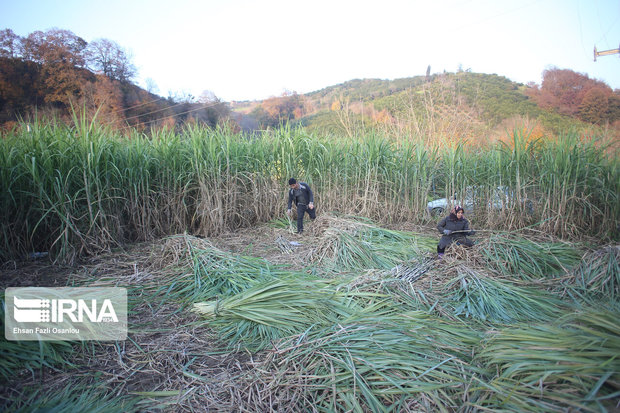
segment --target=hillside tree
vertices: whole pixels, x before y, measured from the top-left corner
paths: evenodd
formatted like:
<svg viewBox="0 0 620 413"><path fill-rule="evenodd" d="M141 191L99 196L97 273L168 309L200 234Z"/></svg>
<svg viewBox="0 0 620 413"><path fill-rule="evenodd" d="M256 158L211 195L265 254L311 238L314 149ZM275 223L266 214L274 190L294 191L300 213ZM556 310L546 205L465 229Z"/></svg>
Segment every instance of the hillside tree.
<svg viewBox="0 0 620 413"><path fill-rule="evenodd" d="M197 112L201 115L200 120L204 121L208 126L214 127L224 120L228 118L230 114L230 109L229 105L216 96L215 93L209 90L204 90L198 99L199 103L205 107L203 113Z"/></svg>
<svg viewBox="0 0 620 413"><path fill-rule="evenodd" d="M14 33L11 29L0 30L0 57L13 58L18 57L21 38Z"/></svg>
<svg viewBox="0 0 620 413"><path fill-rule="evenodd" d="M45 87L44 94L46 103L69 105L71 99L80 97L85 73L79 69L85 68L85 49L88 43L70 31L58 29L52 29L45 32L37 31L32 33L22 40L20 53L22 58L41 64L41 77Z"/></svg>
<svg viewBox="0 0 620 413"><path fill-rule="evenodd" d="M530 90L530 94L541 107L551 109L555 109L562 114L575 117L579 117L582 110L582 102L592 88L596 88L600 91L590 93L588 106L590 107L587 117L592 118L592 99L596 96L604 96L600 92L606 89L605 95L613 92L605 83L594 79L590 79L586 74L579 73L568 69L551 68L544 71L541 87Z"/></svg>
<svg viewBox="0 0 620 413"><path fill-rule="evenodd" d="M65 64L80 68L85 68L85 51L87 42L70 31L59 29L51 29L45 32L36 31L21 40L20 49L20 54L22 58L42 64Z"/></svg>
<svg viewBox="0 0 620 413"><path fill-rule="evenodd" d="M92 118L97 114L98 119L102 122L108 125L121 126L123 117L122 93L120 88L116 85L114 81L103 75L96 75L95 80L84 84L82 90L82 100L80 101L79 110L85 110L87 117Z"/></svg>
<svg viewBox="0 0 620 413"><path fill-rule="evenodd" d="M306 114L306 101L304 97L294 92L286 91L279 97L274 96L267 99L253 110L252 115L263 127L277 127L279 124L288 122L295 119L299 119Z"/></svg>
<svg viewBox="0 0 620 413"><path fill-rule="evenodd" d="M128 81L134 77L136 72L135 66L131 62L130 57L124 49L114 41L107 39L97 39L88 44L85 55L89 68L94 71L102 74L113 80Z"/></svg>

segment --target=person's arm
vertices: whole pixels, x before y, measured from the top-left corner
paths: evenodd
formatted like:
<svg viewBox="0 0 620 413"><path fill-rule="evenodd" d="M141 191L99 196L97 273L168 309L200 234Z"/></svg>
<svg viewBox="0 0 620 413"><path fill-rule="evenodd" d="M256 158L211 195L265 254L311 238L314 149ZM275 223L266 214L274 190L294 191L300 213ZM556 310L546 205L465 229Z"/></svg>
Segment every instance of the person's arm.
<svg viewBox="0 0 620 413"><path fill-rule="evenodd" d="M307 183L306 186L308 191L309 205L308 205L310 209L313 209L314 205L313 204L314 202L313 193L309 185Z"/></svg>
<svg viewBox="0 0 620 413"><path fill-rule="evenodd" d="M437 225L437 230L441 233L442 233L443 235L446 224L447 218L448 217L444 217L442 220L441 219Z"/></svg>
<svg viewBox="0 0 620 413"><path fill-rule="evenodd" d="M287 209L290 213L292 207L293 197L292 191L289 190L289 195L288 200Z"/></svg>

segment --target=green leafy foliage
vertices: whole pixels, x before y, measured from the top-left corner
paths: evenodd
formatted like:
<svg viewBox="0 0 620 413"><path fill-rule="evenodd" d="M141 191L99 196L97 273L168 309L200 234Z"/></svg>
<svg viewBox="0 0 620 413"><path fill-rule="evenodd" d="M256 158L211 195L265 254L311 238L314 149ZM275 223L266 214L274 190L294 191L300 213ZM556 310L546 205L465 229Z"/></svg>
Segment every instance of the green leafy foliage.
<svg viewBox="0 0 620 413"><path fill-rule="evenodd" d="M532 241L522 237L492 235L483 251L489 265L494 266L497 270L506 274L518 275L525 279L531 279L557 276L572 268L579 261L580 255L579 250L572 245L564 243L542 242Z"/></svg>
<svg viewBox="0 0 620 413"><path fill-rule="evenodd" d="M419 77L404 78L391 80L375 79L355 79L336 85L327 87L318 91L305 94L310 100L320 105L325 105L329 106L334 99L348 99L352 101L365 100L371 101L386 96L417 86L424 82L424 77L418 76Z"/></svg>
<svg viewBox="0 0 620 413"><path fill-rule="evenodd" d="M298 276L258 282L242 292L213 301L195 303L193 309L211 320L210 325L219 331L219 336L232 347L242 342L248 349L259 350L268 346L275 340L300 333L314 326L331 325L354 311L355 304L346 294L337 290L333 282L305 276Z"/></svg>
<svg viewBox="0 0 620 413"><path fill-rule="evenodd" d="M448 298L448 305L454 308L455 314L467 317L473 317L483 321L489 321L499 323L511 323L519 321L550 320L560 316L563 306L560 300L548 293L531 287L521 286L514 282L506 280L496 279L479 274L472 270L464 270L445 287L455 292Z"/></svg>
<svg viewBox="0 0 620 413"><path fill-rule="evenodd" d="M33 375L43 368L55 368L63 366L73 366L71 360L72 346L70 342L60 341L10 341L3 338L0 342L0 381L7 382L20 374L25 370L29 371ZM4 292L2 292L2 296L0 300L0 328L3 332L5 328L5 309Z"/></svg>
<svg viewBox="0 0 620 413"><path fill-rule="evenodd" d="M65 413L84 412L101 413L136 412L141 411L137 398L116 396L94 384L72 382L57 391L46 391L26 389L22 398L5 404L6 411L25 413L30 412L50 412Z"/></svg>
<svg viewBox="0 0 620 413"><path fill-rule="evenodd" d="M620 394L617 387L620 367L617 355L620 350L620 332L617 321L618 313L591 310L564 316L555 323L506 328L490 335L483 341L478 360L497 373L487 382L478 381L480 389L491 397L480 397L481 406L495 406L500 405L515 412L523 409L542 411L559 411L562 407L605 412L605 400L616 400Z"/></svg>

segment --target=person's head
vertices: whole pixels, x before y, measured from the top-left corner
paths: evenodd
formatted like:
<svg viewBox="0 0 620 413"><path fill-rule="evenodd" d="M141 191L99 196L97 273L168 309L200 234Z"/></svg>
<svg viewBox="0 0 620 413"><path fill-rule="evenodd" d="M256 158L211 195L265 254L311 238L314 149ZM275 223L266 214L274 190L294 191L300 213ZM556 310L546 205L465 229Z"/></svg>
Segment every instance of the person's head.
<svg viewBox="0 0 620 413"><path fill-rule="evenodd" d="M294 178L290 178L288 182L291 189L297 189L299 184L298 184L296 179Z"/></svg>
<svg viewBox="0 0 620 413"><path fill-rule="evenodd" d="M462 219L464 215L464 209L460 206L456 206L454 210L454 213L457 218L458 219Z"/></svg>

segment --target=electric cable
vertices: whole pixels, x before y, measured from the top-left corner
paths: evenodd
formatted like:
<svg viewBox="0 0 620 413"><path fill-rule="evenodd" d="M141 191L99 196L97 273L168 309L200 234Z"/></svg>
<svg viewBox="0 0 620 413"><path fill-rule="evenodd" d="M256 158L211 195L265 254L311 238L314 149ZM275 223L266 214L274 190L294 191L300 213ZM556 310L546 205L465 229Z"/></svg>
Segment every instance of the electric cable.
<svg viewBox="0 0 620 413"><path fill-rule="evenodd" d="M222 102L214 102L212 103L206 104L197 108L195 108L182 112L163 117L150 120L145 122L141 122L142 125L146 125L165 119L169 117L173 117L178 116L189 113L215 106ZM128 125L117 130L121 131L136 127L136 125ZM143 116L145 115L140 115Z"/></svg>
<svg viewBox="0 0 620 413"><path fill-rule="evenodd" d="M158 97L158 98L153 100L134 105L129 107L116 110L112 112L110 112L110 114L114 114L120 112L122 112L137 108L138 107L145 106L145 105L161 101L165 101L166 99L162 97Z"/></svg>

